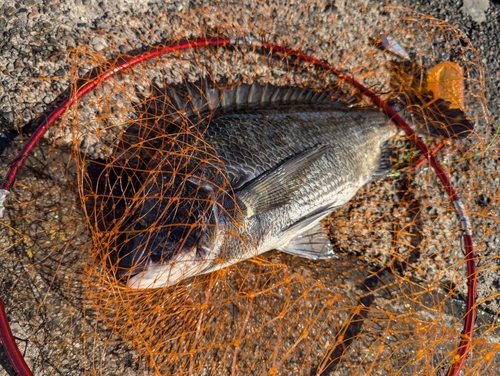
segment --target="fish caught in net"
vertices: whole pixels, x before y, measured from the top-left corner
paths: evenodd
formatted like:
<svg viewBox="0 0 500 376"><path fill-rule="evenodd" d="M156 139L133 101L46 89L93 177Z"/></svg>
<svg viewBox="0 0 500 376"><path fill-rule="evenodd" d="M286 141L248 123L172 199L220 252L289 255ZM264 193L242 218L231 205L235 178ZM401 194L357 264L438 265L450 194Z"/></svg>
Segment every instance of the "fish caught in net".
<svg viewBox="0 0 500 376"><path fill-rule="evenodd" d="M107 79L73 104L52 127L19 174L9 196L2 222L2 292L9 315L20 319L10 323L27 362L36 374L281 375L368 375L445 374L456 356L466 313L467 275L459 220L449 198L423 156L385 113L342 77L311 62L261 47L267 43L283 45L318 59L350 75L391 104L436 154L466 206L477 248L483 254L477 276L480 287L498 269L489 245L491 209L499 199L490 190L482 163L497 151L484 94L484 84L478 54L460 31L442 21L394 7L383 10L326 6L321 12L303 12L296 3L272 24L248 19L232 22L220 6L200 6L173 15L167 29L161 16L152 24L131 18L122 23L136 32L126 43L119 36L99 35L106 48L98 51L84 44L66 53L72 95L94 79L147 50L159 49L168 41L229 38L235 43L188 48L154 56ZM489 374L498 364L498 323L494 313L499 302L493 291L479 288L477 308L479 312L471 347L464 366L466 374ZM261 14L273 13L272 7L258 2L252 5ZM353 27L351 19L377 20ZM280 27L291 33L276 33Z"/></svg>

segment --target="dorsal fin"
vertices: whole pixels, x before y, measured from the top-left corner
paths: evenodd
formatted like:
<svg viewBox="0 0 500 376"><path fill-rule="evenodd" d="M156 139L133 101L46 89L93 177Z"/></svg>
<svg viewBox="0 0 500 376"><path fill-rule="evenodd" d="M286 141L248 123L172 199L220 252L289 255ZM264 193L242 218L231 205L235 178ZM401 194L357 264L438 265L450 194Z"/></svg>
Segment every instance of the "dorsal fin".
<svg viewBox="0 0 500 376"><path fill-rule="evenodd" d="M185 116L191 117L196 116L200 117L214 111L223 112L265 105L282 104L323 104L336 105L340 108L350 107L359 102L359 97L344 94L338 90L315 90L311 88L307 88L292 86L278 86L270 84L262 84L256 81L251 84L228 85L226 80L221 80L222 84L218 84L206 76L196 83L189 82L179 85L164 85L164 93L168 99L166 101L172 105L174 111L179 111Z"/></svg>

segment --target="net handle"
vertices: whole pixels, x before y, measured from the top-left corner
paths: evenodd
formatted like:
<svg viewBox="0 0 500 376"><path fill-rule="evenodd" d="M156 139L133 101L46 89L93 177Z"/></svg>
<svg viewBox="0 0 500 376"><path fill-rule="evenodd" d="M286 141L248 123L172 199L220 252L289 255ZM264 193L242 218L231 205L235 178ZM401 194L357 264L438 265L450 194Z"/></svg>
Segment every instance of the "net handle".
<svg viewBox="0 0 500 376"><path fill-rule="evenodd" d="M9 324L2 300L0 296L0 338L4 348L11 362L14 369L18 375L23 376L32 376L33 374L27 364L16 343Z"/></svg>
<svg viewBox="0 0 500 376"><path fill-rule="evenodd" d="M266 42L253 38L202 38L191 40L183 40L164 46L156 46L146 52L121 63L114 68L106 71L77 89L74 94L61 103L39 126L25 144L12 164L0 187L0 214L3 214L3 202L26 158L47 131L61 116L68 108L95 88L118 73L135 65L166 53L202 47L234 45L248 45L264 49L272 53L279 53L286 57L290 56L333 73L356 88L363 94L370 98L373 103L388 114L393 121L399 126L416 145L424 155L436 173L455 207L462 226L465 251L465 258L467 265L467 279L468 289L465 320L457 353L453 358L447 376L458 376L462 368L471 345L476 313L475 305L477 292L477 282L476 259L470 224L462 203L444 170L435 157L422 140L401 117L398 113L375 93L357 81L351 76L339 70L327 63L294 49ZM2 333L10 330L4 310L0 310L0 329ZM11 357L11 352L7 351L13 364L16 357ZM14 341L7 346L13 346L19 351ZM21 376L28 376L32 373L20 373ZM12 354L16 353L12 347Z"/></svg>

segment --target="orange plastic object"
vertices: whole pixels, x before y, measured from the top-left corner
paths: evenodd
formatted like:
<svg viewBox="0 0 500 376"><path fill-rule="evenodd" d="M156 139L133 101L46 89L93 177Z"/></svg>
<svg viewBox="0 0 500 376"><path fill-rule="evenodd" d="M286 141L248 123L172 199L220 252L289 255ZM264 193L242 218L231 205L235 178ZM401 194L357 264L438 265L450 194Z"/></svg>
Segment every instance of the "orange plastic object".
<svg viewBox="0 0 500 376"><path fill-rule="evenodd" d="M444 62L435 66L429 70L427 80L427 89L433 92L435 97L445 100L451 103L451 108L457 108L464 109L464 85L463 68L457 64L452 62Z"/></svg>

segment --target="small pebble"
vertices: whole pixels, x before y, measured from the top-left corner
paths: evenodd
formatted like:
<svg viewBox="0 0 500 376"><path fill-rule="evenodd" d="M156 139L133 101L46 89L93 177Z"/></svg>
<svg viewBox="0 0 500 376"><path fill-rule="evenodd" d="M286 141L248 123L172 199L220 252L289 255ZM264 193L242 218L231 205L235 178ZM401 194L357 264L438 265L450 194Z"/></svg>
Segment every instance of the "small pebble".
<svg viewBox="0 0 500 376"><path fill-rule="evenodd" d="M16 8L11 6L12 7L7 7L4 11L5 16L10 17L15 14L17 13L17 9Z"/></svg>
<svg viewBox="0 0 500 376"><path fill-rule="evenodd" d="M32 118L32 113L30 109L27 108L22 111L22 116L25 121L30 121Z"/></svg>
<svg viewBox="0 0 500 376"><path fill-rule="evenodd" d="M4 120L8 123L13 123L14 121L14 113L12 112L2 112L4 113L0 113Z"/></svg>

